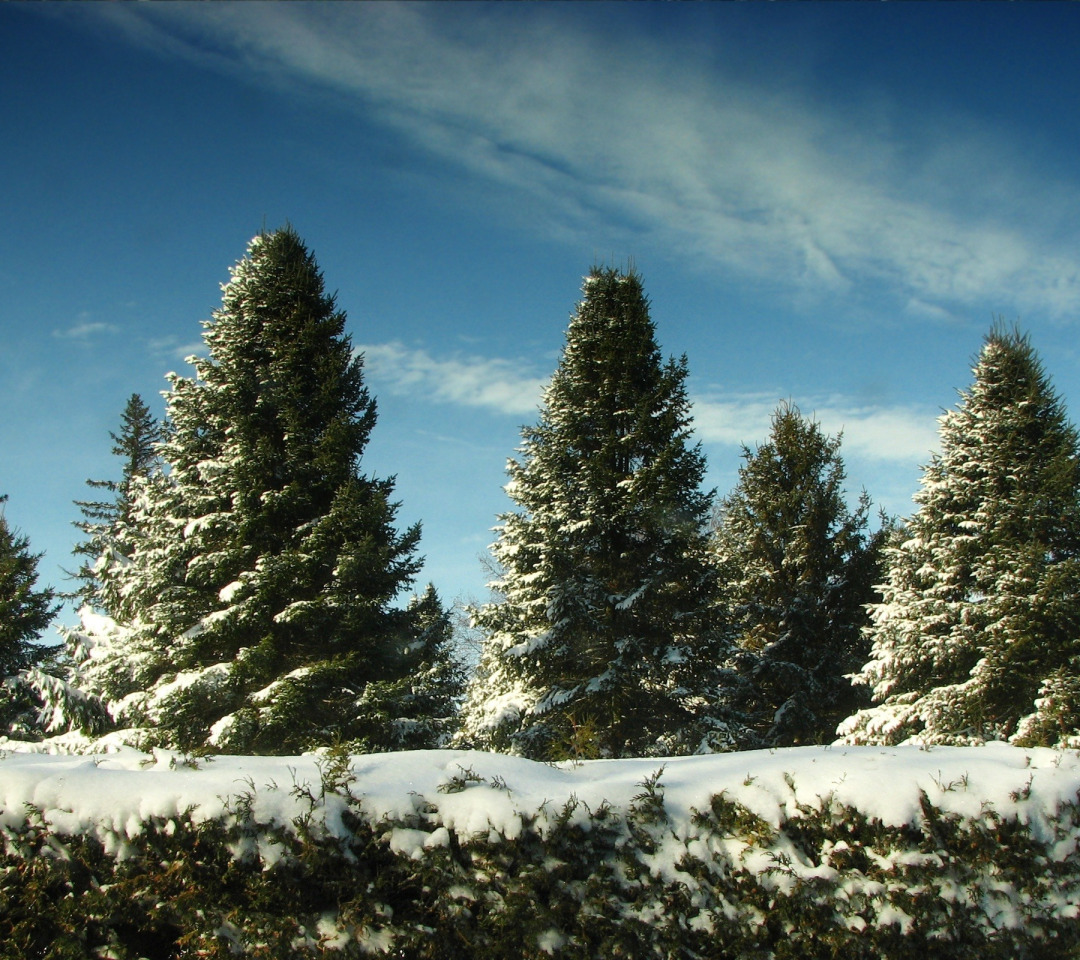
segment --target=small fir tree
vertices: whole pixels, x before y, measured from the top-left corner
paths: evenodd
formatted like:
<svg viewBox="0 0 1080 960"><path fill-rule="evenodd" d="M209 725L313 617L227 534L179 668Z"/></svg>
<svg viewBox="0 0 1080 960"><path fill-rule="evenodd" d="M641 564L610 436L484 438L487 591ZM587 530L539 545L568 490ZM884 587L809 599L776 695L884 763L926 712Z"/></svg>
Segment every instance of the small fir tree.
<svg viewBox="0 0 1080 960"><path fill-rule="evenodd" d="M113 495L111 499L75 501L83 517L74 524L86 536L72 551L82 562L74 576L81 586L63 596L78 603L81 615L86 622L103 625L94 640L82 630L61 627L65 648L49 672L33 671L26 674L26 683L42 706L38 712L42 734L76 730L88 735L102 734L112 724L101 681L103 663L111 665L114 673L128 673L128 658L135 652L122 643L109 643L126 636L101 615L117 603L117 578L112 572L127 565L140 536L135 520L135 503L145 482L160 465L157 446L163 436L161 427L139 395L131 394L121 415L120 434L111 432L113 454L121 458L121 480L87 480L90 487Z"/></svg>
<svg viewBox="0 0 1080 960"><path fill-rule="evenodd" d="M1 506L8 498L0 495L0 685L0 729L5 734L16 738L36 735L40 705L27 678L37 673L45 674L59 647L39 643L41 635L50 624L58 609L53 590L47 587L39 588L37 566L42 554L30 553L28 537L11 530Z"/></svg>
<svg viewBox="0 0 1080 960"><path fill-rule="evenodd" d="M1077 436L1026 335L997 326L989 333L975 366L973 386L941 420L941 453L932 458L915 499L919 509L908 523L905 537L886 551L887 574L882 601L872 607L872 653L859 678L872 688L875 705L848 718L839 731L849 743L891 743L908 742L965 744L1010 737L1019 742L1068 742L1078 731L1080 708L1075 696L1080 646L1080 453Z"/></svg>
<svg viewBox="0 0 1080 960"><path fill-rule="evenodd" d="M134 550L134 542L138 535L134 525L134 505L140 484L160 464L156 446L163 438L161 427L139 394L131 394L121 415L120 433L109 433L113 442L112 453L122 460L121 480L86 480L88 487L113 495L108 499L75 501L83 516L75 525L86 537L72 552L83 561L75 575L81 586L68 596L82 604L88 604L100 611L109 604L102 594L104 583L100 572L109 564L125 562Z"/></svg>
<svg viewBox="0 0 1080 960"><path fill-rule="evenodd" d="M862 704L847 675L865 663L869 649L861 634L868 621L865 606L876 598L879 546L884 533L869 533L870 500L864 492L853 512L844 500L845 469L840 453L840 438L826 436L815 421L805 419L795 405L782 404L773 416L770 438L754 451L746 449L736 488L721 502L714 540L724 602L736 631L739 669L747 680L745 708L759 744L770 747L832 742L838 722Z"/></svg>
<svg viewBox="0 0 1080 960"><path fill-rule="evenodd" d="M493 556L501 574L493 586L499 598L473 611L474 623L484 636L483 656L466 701L464 732L466 742L543 759L580 755L618 756L686 752L730 742L730 730L719 701L715 670L724 646L710 618L716 598L716 573L708 557L706 524L712 497L700 489L705 463L699 448L691 444L686 359L662 362L639 275L595 268L585 280L583 299L569 325L561 361L546 392L537 426L524 429L520 460L510 460L507 492L520 509L502 516Z"/></svg>
<svg viewBox="0 0 1080 960"><path fill-rule="evenodd" d="M120 724L144 730L144 740L189 750L284 753L364 734L360 704L368 682L397 678L408 662L401 655L401 638L409 636L413 614L391 603L417 572L418 525L400 534L394 527L393 481L363 476L358 467L377 414L364 382L362 358L354 354L341 312L327 293L314 259L293 229L257 236L223 288L223 305L204 326L209 358L195 360L196 378L170 377L166 438L159 448L167 469L144 480L131 519L140 534L129 562L109 569L109 617L84 616L79 636L89 669L85 670Z"/></svg>
<svg viewBox="0 0 1080 960"><path fill-rule="evenodd" d="M403 674L396 679L369 682L360 701L360 712L370 731L350 746L361 752L442 748L447 745L457 730L460 705L465 689L466 669L454 650L455 638L450 612L444 608L433 585L429 585L423 595L412 599L409 609L412 616L409 626L411 633L402 649L405 662Z"/></svg>

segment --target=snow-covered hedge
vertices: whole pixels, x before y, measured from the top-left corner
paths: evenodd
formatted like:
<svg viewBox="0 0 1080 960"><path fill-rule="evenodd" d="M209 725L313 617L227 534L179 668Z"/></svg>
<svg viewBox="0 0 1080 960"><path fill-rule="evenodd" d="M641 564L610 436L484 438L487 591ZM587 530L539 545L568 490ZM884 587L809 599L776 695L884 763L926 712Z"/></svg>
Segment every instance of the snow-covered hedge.
<svg viewBox="0 0 1080 960"><path fill-rule="evenodd" d="M351 757L333 753L293 758L216 757L196 760L162 752L65 756L8 751L0 761L0 956L61 958L389 956L427 958L816 958L1062 958L1080 956L1080 758L1074 754L991 745L977 748L807 748L673 759L605 761L556 766L477 752L437 751Z"/></svg>

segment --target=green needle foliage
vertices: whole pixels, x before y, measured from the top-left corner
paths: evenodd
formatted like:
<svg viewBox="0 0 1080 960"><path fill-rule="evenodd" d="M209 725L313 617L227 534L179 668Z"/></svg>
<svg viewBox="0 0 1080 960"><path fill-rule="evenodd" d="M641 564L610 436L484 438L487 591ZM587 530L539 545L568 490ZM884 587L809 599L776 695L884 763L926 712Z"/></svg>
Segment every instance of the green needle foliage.
<svg viewBox="0 0 1080 960"><path fill-rule="evenodd" d="M639 275L597 268L585 280L583 298L569 326L562 358L547 391L537 425L524 430L520 459L510 461L507 491L520 510L504 515L493 555L502 575L494 586L501 598L474 611L474 622L485 637L484 655L466 707L466 734L471 742L543 759L680 752L731 741L727 724L716 708L716 670L723 644L712 623L717 587L705 529L712 496L700 489L705 465L700 449L691 443L686 359L662 361Z"/></svg>
<svg viewBox="0 0 1080 960"><path fill-rule="evenodd" d="M113 496L109 499L76 501L83 518L74 524L85 536L85 540L75 546L73 553L83 561L75 575L81 585L69 597L102 611L110 602L103 596L104 580L100 572L111 563L123 563L133 552L138 532L134 524L134 508L141 482L160 466L157 447L163 436L161 427L139 394L131 394L122 413L120 433L109 432L113 442L112 453L122 460L122 480L87 480L87 486Z"/></svg>
<svg viewBox="0 0 1080 960"><path fill-rule="evenodd" d="M864 493L853 512L844 499L845 468L840 453L840 437L830 437L792 405L783 403L774 414L769 440L752 451L746 449L736 488L720 504L714 542L725 604L736 630L739 669L747 681L745 709L752 722L756 742L768 747L832 742L837 724L860 705L860 697L846 676L863 666L869 650L862 632L869 622L864 606L878 598L873 585L878 581L880 545L889 528L872 535L868 528L869 500Z"/></svg>
<svg viewBox="0 0 1080 960"><path fill-rule="evenodd" d="M166 436L159 449L166 468L144 481L131 518L140 532L127 563L110 568L108 618L91 618L75 639L85 652L84 682L106 701L120 724L141 730L143 740L190 750L289 754L318 743L364 736L359 703L369 682L397 679L409 668L405 653L419 628L412 613L392 603L417 572L419 527L397 532L392 480L365 476L358 468L377 415L364 381L363 364L345 332L345 314L337 309L313 257L291 227L255 237L224 288L222 307L204 327L208 357L195 360L195 378L170 375Z"/></svg>
<svg viewBox="0 0 1080 960"><path fill-rule="evenodd" d="M941 422L941 454L932 458L915 499L920 509L907 523L905 535L886 551L887 574L882 602L873 607L872 656L861 672L861 680L871 687L876 705L851 717L841 729L849 741L863 743L925 742L962 744L1009 737L1024 744L1076 742L1080 724L1076 678L1080 673L1080 449L1077 435L1027 336L997 325L987 338L975 366L973 385Z"/></svg>
<svg viewBox="0 0 1080 960"><path fill-rule="evenodd" d="M43 631L49 626L58 609L52 588L37 586L37 565L42 555L30 553L28 538L11 529L2 509L6 496L0 496L0 732L16 737L23 736L36 726L38 703L25 679L47 665L59 648L38 643Z"/></svg>

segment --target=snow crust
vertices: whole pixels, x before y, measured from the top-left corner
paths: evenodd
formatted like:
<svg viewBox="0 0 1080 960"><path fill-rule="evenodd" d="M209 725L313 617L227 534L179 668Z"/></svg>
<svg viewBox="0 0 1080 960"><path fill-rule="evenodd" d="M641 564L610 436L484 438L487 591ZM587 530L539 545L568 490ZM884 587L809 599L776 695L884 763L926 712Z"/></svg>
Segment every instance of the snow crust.
<svg viewBox="0 0 1080 960"><path fill-rule="evenodd" d="M707 809L711 796L723 793L777 828L802 803L817 807L830 797L892 827L919 822L921 792L941 809L977 819L990 808L1003 816L1014 816L1037 831L1065 802L1075 801L1080 790L1080 754L994 743L978 747L808 747L664 759L603 760L553 766L505 755L468 751L435 750L354 756L349 762L355 779L349 789L371 821L406 820L422 807L438 809L435 831L395 829L392 847L411 858L448 843L447 830L469 835L499 834L511 840L520 835L525 820L537 815L540 826L574 797L580 802L574 815L583 822L605 802L625 811L660 768L664 800L676 837L691 838L693 811ZM125 746L99 755L61 755L32 752L41 745L0 740L0 828L12 828L25 820L27 803L40 810L56 832L96 835L113 850L140 833L149 818L228 819L238 797L246 798L257 821L290 827L294 819L311 810L302 795L319 794L327 758L316 754L280 758L220 756L191 761L170 751L141 752ZM332 835L345 836L343 797L327 792L322 809L323 828Z"/></svg>

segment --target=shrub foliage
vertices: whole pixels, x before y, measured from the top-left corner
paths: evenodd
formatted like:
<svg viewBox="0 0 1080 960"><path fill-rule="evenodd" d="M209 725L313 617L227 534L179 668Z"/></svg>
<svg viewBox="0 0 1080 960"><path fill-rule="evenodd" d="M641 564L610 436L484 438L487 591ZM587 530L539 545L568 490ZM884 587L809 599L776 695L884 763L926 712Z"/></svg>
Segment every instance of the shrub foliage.
<svg viewBox="0 0 1080 960"><path fill-rule="evenodd" d="M1032 826L986 807L975 817L947 813L923 795L921 817L904 827L887 826L827 797L802 803L792 779L787 818L776 827L721 793L680 828L665 807L662 768L645 781L628 807L587 809L574 798L526 818L513 839L489 829L473 834L446 826L437 798L414 797L414 813L391 820L367 816L347 756L327 754L321 785L294 784L300 813L287 823L258 821L254 785L232 797L223 816L203 822L193 816L150 819L138 836L63 835L31 809L19 823L4 810L0 870L0 958L91 958L394 956L402 958L801 958L1067 958L1080 952L1080 857L1075 839L1080 823L1080 804L1067 802L1049 825ZM506 790L465 769L444 792Z"/></svg>

